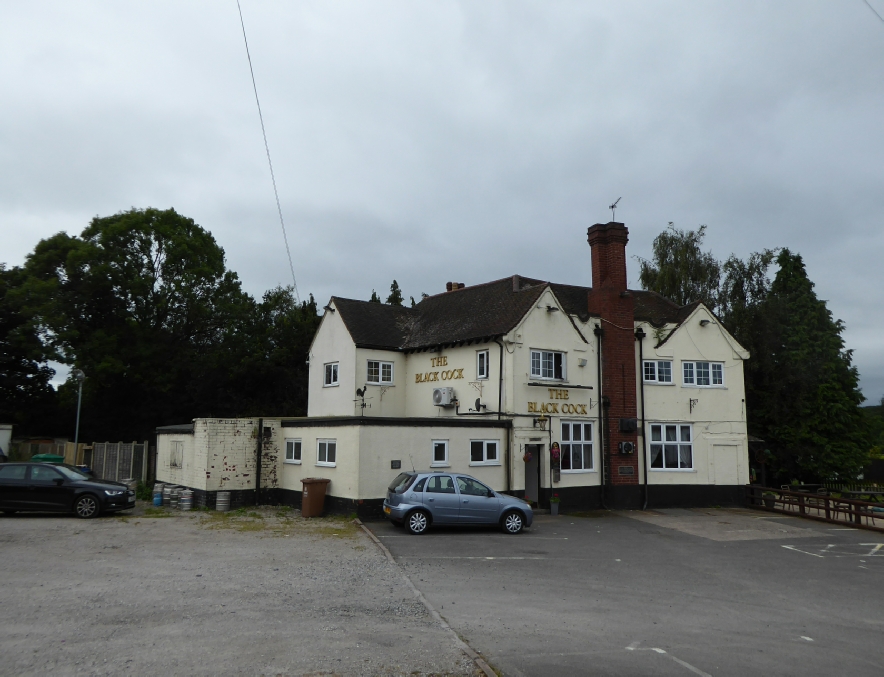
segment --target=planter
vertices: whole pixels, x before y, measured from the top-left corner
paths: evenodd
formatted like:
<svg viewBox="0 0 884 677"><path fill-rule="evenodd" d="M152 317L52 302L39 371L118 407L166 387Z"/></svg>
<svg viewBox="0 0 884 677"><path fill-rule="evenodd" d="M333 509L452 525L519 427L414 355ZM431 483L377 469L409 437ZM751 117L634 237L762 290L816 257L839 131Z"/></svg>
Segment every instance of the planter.
<svg viewBox="0 0 884 677"><path fill-rule="evenodd" d="M551 502L550 505L550 514L555 516L559 514L559 502Z"/></svg>
<svg viewBox="0 0 884 677"><path fill-rule="evenodd" d="M768 497L766 495L763 499L763 500L765 507L770 508L774 508L776 499L772 496Z"/></svg>

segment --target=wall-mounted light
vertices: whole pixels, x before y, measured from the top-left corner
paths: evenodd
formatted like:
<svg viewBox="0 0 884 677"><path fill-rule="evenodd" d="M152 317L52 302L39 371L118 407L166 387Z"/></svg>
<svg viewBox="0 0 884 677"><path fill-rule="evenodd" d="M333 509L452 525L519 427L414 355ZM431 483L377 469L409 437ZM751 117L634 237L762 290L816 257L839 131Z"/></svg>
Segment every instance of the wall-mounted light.
<svg viewBox="0 0 884 677"><path fill-rule="evenodd" d="M708 319L701 319L699 323L701 327L704 327L710 324L712 322Z"/></svg>
<svg viewBox="0 0 884 677"><path fill-rule="evenodd" d="M539 427L542 431L546 430L546 426L548 419L545 415L541 414L541 416L533 420L534 427Z"/></svg>
<svg viewBox="0 0 884 677"><path fill-rule="evenodd" d="M331 312L335 312L335 309L329 305L326 305L323 307L325 311Z"/></svg>

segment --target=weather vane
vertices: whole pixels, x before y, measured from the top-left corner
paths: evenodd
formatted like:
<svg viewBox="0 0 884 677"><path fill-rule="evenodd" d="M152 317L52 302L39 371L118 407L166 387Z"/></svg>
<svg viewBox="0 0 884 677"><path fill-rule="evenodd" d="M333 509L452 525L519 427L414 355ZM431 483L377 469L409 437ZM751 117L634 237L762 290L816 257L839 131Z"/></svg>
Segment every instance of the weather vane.
<svg viewBox="0 0 884 677"><path fill-rule="evenodd" d="M623 197L618 197L618 198L614 203L609 206L609 210L610 208L612 212L612 221L616 221L615 215L615 211L617 207L617 205L622 198Z"/></svg>

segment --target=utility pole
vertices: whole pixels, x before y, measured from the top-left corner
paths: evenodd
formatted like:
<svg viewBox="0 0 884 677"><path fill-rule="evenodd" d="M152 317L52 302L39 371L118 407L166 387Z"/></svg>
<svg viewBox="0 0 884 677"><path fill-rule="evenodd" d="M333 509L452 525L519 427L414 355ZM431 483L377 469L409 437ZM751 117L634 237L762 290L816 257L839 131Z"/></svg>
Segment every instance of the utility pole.
<svg viewBox="0 0 884 677"><path fill-rule="evenodd" d="M79 369L75 369L71 373L74 378L78 381L78 399L76 420L75 437L74 444L77 445L78 441L82 393L83 383L86 377L85 373Z"/></svg>

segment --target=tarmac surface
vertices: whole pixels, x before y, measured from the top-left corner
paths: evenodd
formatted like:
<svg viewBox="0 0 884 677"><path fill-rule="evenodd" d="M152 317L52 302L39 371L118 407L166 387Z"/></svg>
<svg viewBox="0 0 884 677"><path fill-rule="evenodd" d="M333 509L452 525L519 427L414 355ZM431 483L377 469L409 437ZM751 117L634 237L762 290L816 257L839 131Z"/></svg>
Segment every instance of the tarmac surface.
<svg viewBox="0 0 884 677"><path fill-rule="evenodd" d="M110 516L89 520L53 515L0 516L0 675L475 675L478 671L450 630L446 630L417 598L400 571L354 523L342 518L302 519L296 511L262 509L231 513L171 512L139 505L136 516Z"/></svg>
<svg viewBox="0 0 884 677"><path fill-rule="evenodd" d="M884 534L743 509L708 509L537 516L531 529L515 537L494 530L438 529L416 538L384 521L368 525L442 617L495 668L507 676L588 675L826 675L877 676L884 675Z"/></svg>

